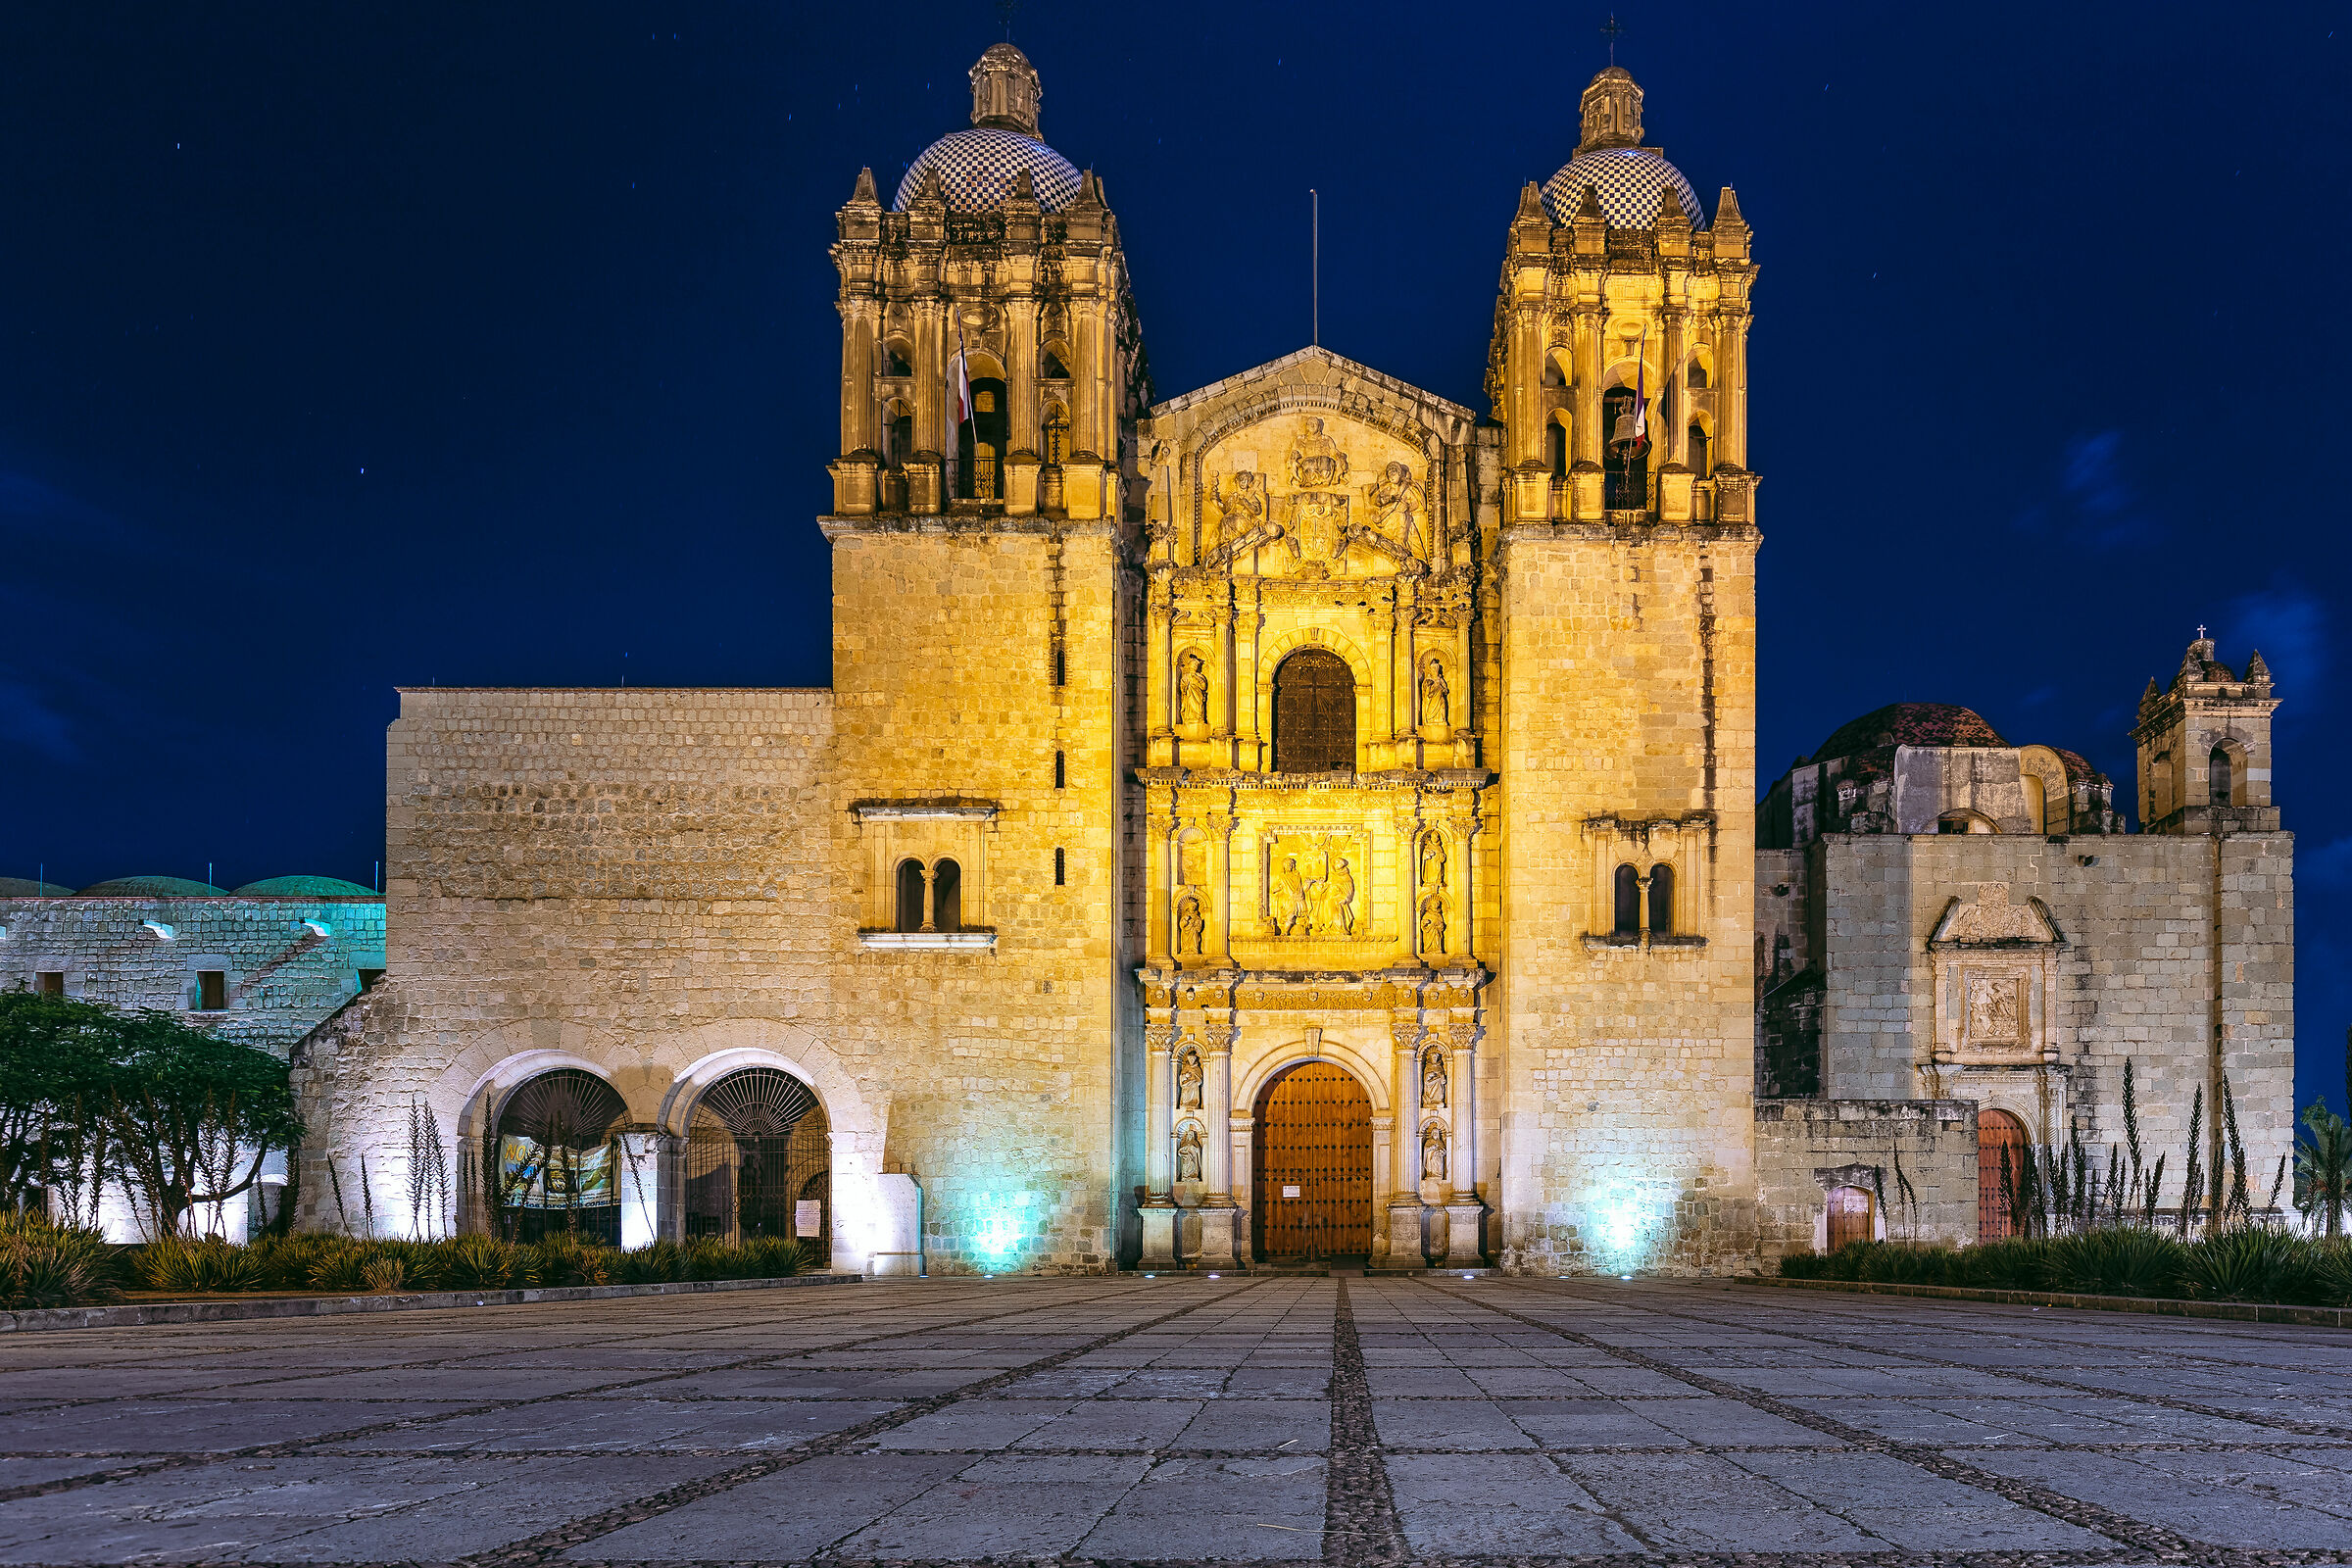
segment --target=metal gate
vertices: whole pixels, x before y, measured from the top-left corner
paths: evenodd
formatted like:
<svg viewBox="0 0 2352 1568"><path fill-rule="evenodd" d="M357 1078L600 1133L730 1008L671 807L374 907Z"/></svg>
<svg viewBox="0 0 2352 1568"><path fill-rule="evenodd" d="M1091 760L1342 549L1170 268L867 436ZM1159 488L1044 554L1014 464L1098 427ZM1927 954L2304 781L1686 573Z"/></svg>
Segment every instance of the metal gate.
<svg viewBox="0 0 2352 1568"><path fill-rule="evenodd" d="M762 1236L797 1238L814 1267L830 1263L830 1127L821 1104L808 1086L784 1071L755 1067L723 1077L702 1096L691 1118L685 1156L685 1232L688 1237L714 1237L737 1242Z"/></svg>
<svg viewBox="0 0 2352 1568"><path fill-rule="evenodd" d="M1348 1071L1329 1062L1306 1062L1285 1071L1260 1094L1252 1150L1251 1223L1255 1255L1261 1259L1366 1259L1371 1250L1372 1164L1370 1100Z"/></svg>
<svg viewBox="0 0 2352 1568"><path fill-rule="evenodd" d="M537 1242L555 1233L568 1233L589 1241L617 1247L620 1237L618 1134L626 1109L619 1094L592 1072L564 1068L528 1080L508 1098L487 1140L484 1165L485 1197L501 1234L514 1241Z"/></svg>

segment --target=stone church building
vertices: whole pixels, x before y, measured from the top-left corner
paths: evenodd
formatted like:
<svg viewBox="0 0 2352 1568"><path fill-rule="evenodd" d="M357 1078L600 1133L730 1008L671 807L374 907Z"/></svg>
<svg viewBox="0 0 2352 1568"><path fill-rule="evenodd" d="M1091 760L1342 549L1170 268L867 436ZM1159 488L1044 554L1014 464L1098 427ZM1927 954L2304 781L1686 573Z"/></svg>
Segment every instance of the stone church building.
<svg viewBox="0 0 2352 1568"><path fill-rule="evenodd" d="M2205 641L2140 709L2141 827L2125 834L2107 783L2070 751L2009 744L1966 709L1908 706L1860 718L1758 797L1755 735L1757 488L1747 441L1753 236L1728 187L1709 209L1644 132L1642 89L1616 67L1592 78L1574 154L1497 220L1501 267L1482 411L1313 347L1155 402L1110 192L1040 138L1040 79L1018 48L993 45L972 69L972 122L924 150L890 194L864 172L838 216L841 437L831 471L833 683L823 690L406 690L387 744L387 978L314 1030L295 1054L313 1131L298 1188L310 1223L347 1223L358 1181L392 1229L590 1224L620 1240L781 1230L872 1272L1210 1268L1319 1260L1553 1271L1721 1271L1858 1233L1972 1240L2008 1222L1979 1144L2117 1140L2123 1064L2134 1062L2142 1136L2179 1152L2192 1099L2230 1081L2245 1150L2266 1183L2291 1115L2291 845L2269 799L2269 673L2225 667ZM418 1204L409 1171L449 1170Z"/></svg>

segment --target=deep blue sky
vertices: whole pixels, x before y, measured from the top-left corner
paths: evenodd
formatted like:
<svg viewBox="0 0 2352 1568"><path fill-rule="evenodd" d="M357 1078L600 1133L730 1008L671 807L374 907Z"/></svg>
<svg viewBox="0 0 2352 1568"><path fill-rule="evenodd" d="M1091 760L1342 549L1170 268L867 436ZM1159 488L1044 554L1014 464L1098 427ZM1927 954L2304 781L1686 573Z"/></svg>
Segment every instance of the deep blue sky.
<svg viewBox="0 0 2352 1568"><path fill-rule="evenodd" d="M404 5L11 6L0 29L0 871L81 884L117 874L372 876L382 834L382 736L398 684L823 684L828 678L824 462L836 442L832 216L864 163L889 186L929 138L966 122L965 69L996 32L990 6ZM1762 264L1753 345L1753 465L1763 475L1761 749L1767 778L1847 717L1896 698L1967 703L2013 740L2079 748L2132 791L2129 728L2139 690L2206 621L2232 664L2259 642L2280 683L2277 792L2300 845L2302 1091L2338 1093L2352 1000L2352 830L2332 809L2352 769L2343 706L2347 129L2346 7L1767 7L1616 2L1651 133L1705 196L1736 183ZM1044 76L1047 139L1102 175L1123 227L1157 391L1174 394L1298 347L1308 322L1307 187L1323 191L1325 343L1477 408L1501 246L1518 186L1568 158L1606 6L1203 5L1169 12L1036 1L1015 28Z"/></svg>

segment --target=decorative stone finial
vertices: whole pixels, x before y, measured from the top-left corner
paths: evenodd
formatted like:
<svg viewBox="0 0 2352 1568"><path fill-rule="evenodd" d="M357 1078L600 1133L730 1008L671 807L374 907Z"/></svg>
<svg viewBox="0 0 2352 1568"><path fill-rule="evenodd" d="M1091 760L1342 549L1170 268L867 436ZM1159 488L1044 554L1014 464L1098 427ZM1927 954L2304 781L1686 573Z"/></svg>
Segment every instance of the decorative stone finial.
<svg viewBox="0 0 2352 1568"><path fill-rule="evenodd" d="M1038 74L1021 49L1007 41L991 45L969 72L973 94L972 124L1006 129L1037 139L1043 88Z"/></svg>
<svg viewBox="0 0 2352 1568"><path fill-rule="evenodd" d="M2245 672L2245 680L2249 685L2270 686L2273 682L2273 677L2266 662L2258 649L2252 652Z"/></svg>
<svg viewBox="0 0 2352 1568"><path fill-rule="evenodd" d="M1642 92L1628 72L1613 65L1596 74L1580 99L1582 133L1578 153L1608 147L1637 147L1642 144L1643 132L1642 118Z"/></svg>
<svg viewBox="0 0 2352 1568"><path fill-rule="evenodd" d="M871 168L861 168L850 199L851 205L879 206L877 189Z"/></svg>

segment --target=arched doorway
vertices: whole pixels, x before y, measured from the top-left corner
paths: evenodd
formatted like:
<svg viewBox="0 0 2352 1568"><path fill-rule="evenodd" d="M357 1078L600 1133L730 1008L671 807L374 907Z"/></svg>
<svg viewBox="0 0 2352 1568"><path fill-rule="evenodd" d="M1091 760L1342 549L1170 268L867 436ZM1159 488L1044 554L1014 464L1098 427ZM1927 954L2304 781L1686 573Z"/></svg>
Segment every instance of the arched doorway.
<svg viewBox="0 0 2352 1568"><path fill-rule="evenodd" d="M1826 1250L1833 1252L1853 1242L1874 1240L1875 1236L1875 1205L1872 1194L1859 1188L1841 1187L1831 1190L1828 1197Z"/></svg>
<svg viewBox="0 0 2352 1568"><path fill-rule="evenodd" d="M821 1103L807 1084L778 1068L754 1066L720 1078L699 1097L689 1121L684 1183L684 1229L687 1237L712 1237L737 1242L762 1236L797 1238L814 1265L829 1264L832 1211L830 1186L832 1157L829 1123Z"/></svg>
<svg viewBox="0 0 2352 1568"><path fill-rule="evenodd" d="M1372 1192L1371 1103L1365 1090L1348 1070L1331 1062L1307 1061L1284 1070L1257 1097L1252 1146L1251 1227L1254 1255L1263 1260L1365 1261L1371 1250Z"/></svg>
<svg viewBox="0 0 2352 1568"><path fill-rule="evenodd" d="M1274 672L1274 770L1287 773L1352 770L1355 764L1355 685L1352 671L1344 660L1328 650L1309 646L1288 656Z"/></svg>
<svg viewBox="0 0 2352 1568"><path fill-rule="evenodd" d="M2028 1134L2022 1120L2007 1111L1981 1108L1978 1123L1978 1240L1986 1242L2018 1234L2010 1200L2010 1186L2022 1172Z"/></svg>
<svg viewBox="0 0 2352 1568"><path fill-rule="evenodd" d="M620 1239L620 1159L618 1135L626 1113L622 1098L610 1084L585 1069L563 1069L530 1078L509 1096L491 1131L485 1157L490 1202L498 1234L514 1241L535 1242L555 1233L568 1232L590 1241L617 1247Z"/></svg>

